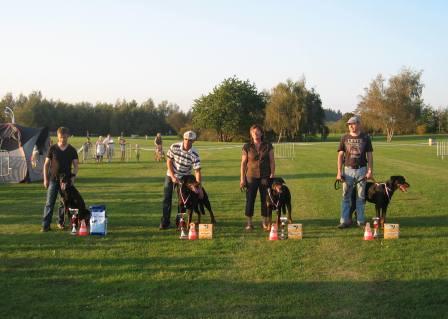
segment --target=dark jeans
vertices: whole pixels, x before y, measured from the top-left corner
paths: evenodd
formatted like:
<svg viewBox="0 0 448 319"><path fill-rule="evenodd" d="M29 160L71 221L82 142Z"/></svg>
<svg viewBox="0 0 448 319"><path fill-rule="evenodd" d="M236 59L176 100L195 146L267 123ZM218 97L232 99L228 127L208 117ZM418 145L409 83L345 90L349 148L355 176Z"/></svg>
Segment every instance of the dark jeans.
<svg viewBox="0 0 448 319"><path fill-rule="evenodd" d="M42 222L42 227L45 228L49 228L52 220L53 212L58 193L60 190L60 185L58 181L50 180L49 182L49 186L47 190L46 203L44 209L43 217ZM64 212L63 210L58 212L58 223L63 225L64 221Z"/></svg>
<svg viewBox="0 0 448 319"><path fill-rule="evenodd" d="M174 184L169 176L165 176L164 189L163 210L163 212L161 220L161 224L165 227L169 226L170 224L170 220L172 204L172 200L173 188Z"/></svg>
<svg viewBox="0 0 448 319"><path fill-rule="evenodd" d="M254 210L255 200L257 195L257 191L261 192L260 193L261 207L261 215L264 217L268 217L266 200L267 190L267 178L261 179L263 178L254 178L246 177L247 186L246 199L246 204L245 215L251 218L254 214ZM262 184L261 180L265 180L265 185Z"/></svg>

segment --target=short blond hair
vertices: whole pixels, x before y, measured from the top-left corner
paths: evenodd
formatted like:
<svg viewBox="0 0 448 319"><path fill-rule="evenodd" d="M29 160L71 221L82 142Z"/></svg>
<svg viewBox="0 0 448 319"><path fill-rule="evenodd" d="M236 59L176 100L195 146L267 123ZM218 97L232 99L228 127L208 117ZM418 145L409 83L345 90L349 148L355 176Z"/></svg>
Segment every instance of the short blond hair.
<svg viewBox="0 0 448 319"><path fill-rule="evenodd" d="M57 130L57 134L64 135L69 135L70 133L69 129L66 127L59 127Z"/></svg>

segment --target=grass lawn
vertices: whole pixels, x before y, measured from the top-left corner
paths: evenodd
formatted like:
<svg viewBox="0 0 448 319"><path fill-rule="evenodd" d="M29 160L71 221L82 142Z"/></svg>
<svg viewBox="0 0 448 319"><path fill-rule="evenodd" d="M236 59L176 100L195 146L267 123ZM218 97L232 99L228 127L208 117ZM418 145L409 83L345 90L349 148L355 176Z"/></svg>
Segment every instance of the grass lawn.
<svg viewBox="0 0 448 319"><path fill-rule="evenodd" d="M244 196L239 189L239 172L241 144L199 142L195 144L201 154L204 185L209 195L218 222L213 240L181 241L175 229L159 231L163 182L166 169L165 163L153 162L153 152L143 150L141 161L81 164L76 185L88 205L106 204L109 217L108 235L104 237L77 237L55 229L47 234L39 232L46 192L41 183L0 185L0 306L2 318L448 318L448 195L448 160L437 159L435 147L429 147L423 138L397 138L390 144L374 138L374 176L380 182L392 175L405 175L411 186L408 193L396 192L389 208L389 222L400 224L400 240L363 241L363 230L358 228L338 230L341 191L334 191L337 142L296 144L296 160L277 159L277 174L286 180L293 196L293 219L303 224L304 240L267 241L268 234L257 228L249 233L244 231ZM134 139L131 144L139 143L144 149L152 148L152 140ZM367 204L366 213L370 219L374 214L374 206ZM78 148L84 139L74 138L69 141ZM258 227L261 220L257 201L255 222ZM165 150L173 140L165 139Z"/></svg>

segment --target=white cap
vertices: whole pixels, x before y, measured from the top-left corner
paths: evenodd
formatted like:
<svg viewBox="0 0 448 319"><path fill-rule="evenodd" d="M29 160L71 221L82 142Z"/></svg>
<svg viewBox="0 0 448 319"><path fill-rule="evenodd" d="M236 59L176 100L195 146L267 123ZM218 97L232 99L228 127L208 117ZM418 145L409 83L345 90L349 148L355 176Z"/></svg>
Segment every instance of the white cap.
<svg viewBox="0 0 448 319"><path fill-rule="evenodd" d="M358 125L360 122L360 121L359 117L355 116L351 117L346 123L347 124L357 123Z"/></svg>
<svg viewBox="0 0 448 319"><path fill-rule="evenodd" d="M196 133L192 131L188 131L184 133L183 136L184 139L193 140L193 141L196 140Z"/></svg>

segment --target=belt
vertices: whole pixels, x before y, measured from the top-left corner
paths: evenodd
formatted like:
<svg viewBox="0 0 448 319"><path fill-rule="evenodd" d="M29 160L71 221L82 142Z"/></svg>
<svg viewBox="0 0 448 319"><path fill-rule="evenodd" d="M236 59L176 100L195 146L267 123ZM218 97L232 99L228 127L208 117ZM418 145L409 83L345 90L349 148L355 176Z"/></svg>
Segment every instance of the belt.
<svg viewBox="0 0 448 319"><path fill-rule="evenodd" d="M365 165L356 165L352 166L345 166L352 169L359 169L367 166Z"/></svg>

